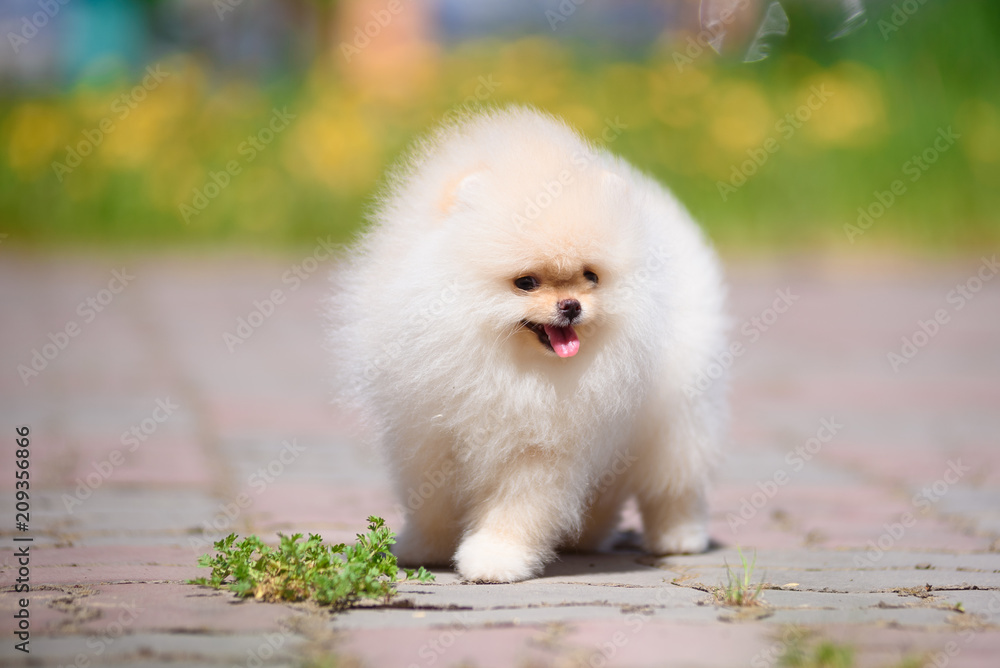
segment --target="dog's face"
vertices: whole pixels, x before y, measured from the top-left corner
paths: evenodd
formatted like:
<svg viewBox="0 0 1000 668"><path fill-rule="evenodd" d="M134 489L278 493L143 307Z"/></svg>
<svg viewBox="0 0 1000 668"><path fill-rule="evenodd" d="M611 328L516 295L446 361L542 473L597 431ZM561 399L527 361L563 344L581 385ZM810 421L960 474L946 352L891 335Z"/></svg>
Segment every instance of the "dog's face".
<svg viewBox="0 0 1000 668"><path fill-rule="evenodd" d="M461 259L464 270L482 289L467 298L478 301L472 308L479 309L488 325L506 342L522 350L527 356L538 355L559 359L573 358L602 339L602 330L612 324L612 307L620 307L614 289L629 266L621 229L626 212L617 193L617 183L598 170L573 172L574 180L529 216L524 216L526 204L539 201L542 178L531 178L512 170L515 177L501 179L491 171L480 171L464 178L444 201L446 231L453 244L447 255Z"/></svg>
<svg viewBox="0 0 1000 668"><path fill-rule="evenodd" d="M595 293L599 290L600 278L595 268L574 258L558 263L550 261L531 268L526 272L512 278L510 287L517 297L523 316L515 335L525 340L526 345L540 346L542 350L556 355L561 358L573 357L579 351L581 343L578 330L594 323L598 301Z"/></svg>

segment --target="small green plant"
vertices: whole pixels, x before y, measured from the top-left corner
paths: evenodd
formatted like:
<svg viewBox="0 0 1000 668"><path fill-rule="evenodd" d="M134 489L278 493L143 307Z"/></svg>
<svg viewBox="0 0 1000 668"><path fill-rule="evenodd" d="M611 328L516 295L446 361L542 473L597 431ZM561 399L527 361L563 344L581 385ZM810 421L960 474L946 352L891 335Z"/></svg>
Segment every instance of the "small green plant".
<svg viewBox="0 0 1000 668"><path fill-rule="evenodd" d="M225 587L241 596L267 601L295 601L310 600L339 609L348 607L363 599L381 599L388 601L396 592L395 585L400 569L405 574L407 580L432 581L435 577L422 567L415 569L401 569L389 548L395 541L394 535L381 517L368 517L368 534L359 534L356 545L324 545L321 536L312 534L301 543L302 533L286 536L279 533L280 545L273 549L256 536L249 536L237 542L238 536L234 533L215 543L216 555L201 555L197 565L212 568L211 576L194 579L190 583L220 589Z"/></svg>
<svg viewBox="0 0 1000 668"><path fill-rule="evenodd" d="M854 650L850 646L840 645L830 641L822 641L809 651L797 640L789 645L779 660L779 665L785 668L852 668L854 664Z"/></svg>
<svg viewBox="0 0 1000 668"><path fill-rule="evenodd" d="M756 560L756 550L752 561L748 562L739 546L737 550L742 566L742 574L735 572L726 563L727 573L727 584L716 588L713 592L717 601L727 606L745 607L760 605L759 595L765 585L762 581L755 586L751 582Z"/></svg>

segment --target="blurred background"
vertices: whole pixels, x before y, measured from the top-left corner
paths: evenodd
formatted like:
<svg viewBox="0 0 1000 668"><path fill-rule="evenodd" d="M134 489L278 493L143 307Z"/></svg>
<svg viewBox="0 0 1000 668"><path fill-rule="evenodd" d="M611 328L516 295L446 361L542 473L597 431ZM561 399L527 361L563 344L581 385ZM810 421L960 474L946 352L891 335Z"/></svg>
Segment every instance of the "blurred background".
<svg viewBox="0 0 1000 668"><path fill-rule="evenodd" d="M955 254L976 253L1000 239L1000 4L986 0L687 1L683 0L294 0L3 0L0 9L0 233L5 243L46 246L235 244L253 246L314 244L317 234L347 241L358 229L381 176L413 139L464 107L526 103L564 117L590 137L667 183L700 219L723 251L830 249Z"/></svg>

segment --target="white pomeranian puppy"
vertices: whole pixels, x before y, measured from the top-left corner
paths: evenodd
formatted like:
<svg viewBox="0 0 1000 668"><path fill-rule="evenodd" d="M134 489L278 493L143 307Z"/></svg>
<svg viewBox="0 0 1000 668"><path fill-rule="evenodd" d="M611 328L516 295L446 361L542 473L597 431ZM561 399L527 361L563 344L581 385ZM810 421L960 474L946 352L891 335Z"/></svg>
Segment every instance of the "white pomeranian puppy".
<svg viewBox="0 0 1000 668"><path fill-rule="evenodd" d="M613 534L625 500L636 497L644 524L644 547L653 554L701 552L708 547L706 489L726 420L723 382L705 383L706 371L726 347L723 285L718 261L690 216L666 190L619 158L588 143L563 122L529 108L515 107L471 115L438 129L391 177L371 217L371 226L335 273L328 344L338 371L334 380L343 398L360 408L390 464L406 522L394 551L402 564L453 565L466 581L511 582L537 576L558 549L596 550Z"/></svg>

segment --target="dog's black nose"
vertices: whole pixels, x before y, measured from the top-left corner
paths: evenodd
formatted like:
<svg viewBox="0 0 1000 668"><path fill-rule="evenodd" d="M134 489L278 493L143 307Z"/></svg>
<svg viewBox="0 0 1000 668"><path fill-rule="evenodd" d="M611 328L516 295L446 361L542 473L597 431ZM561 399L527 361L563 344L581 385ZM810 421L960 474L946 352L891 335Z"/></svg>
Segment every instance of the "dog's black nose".
<svg viewBox="0 0 1000 668"><path fill-rule="evenodd" d="M575 319L580 315L582 308L580 302L575 299L566 299L558 302L557 307L561 315L562 315L571 321Z"/></svg>

